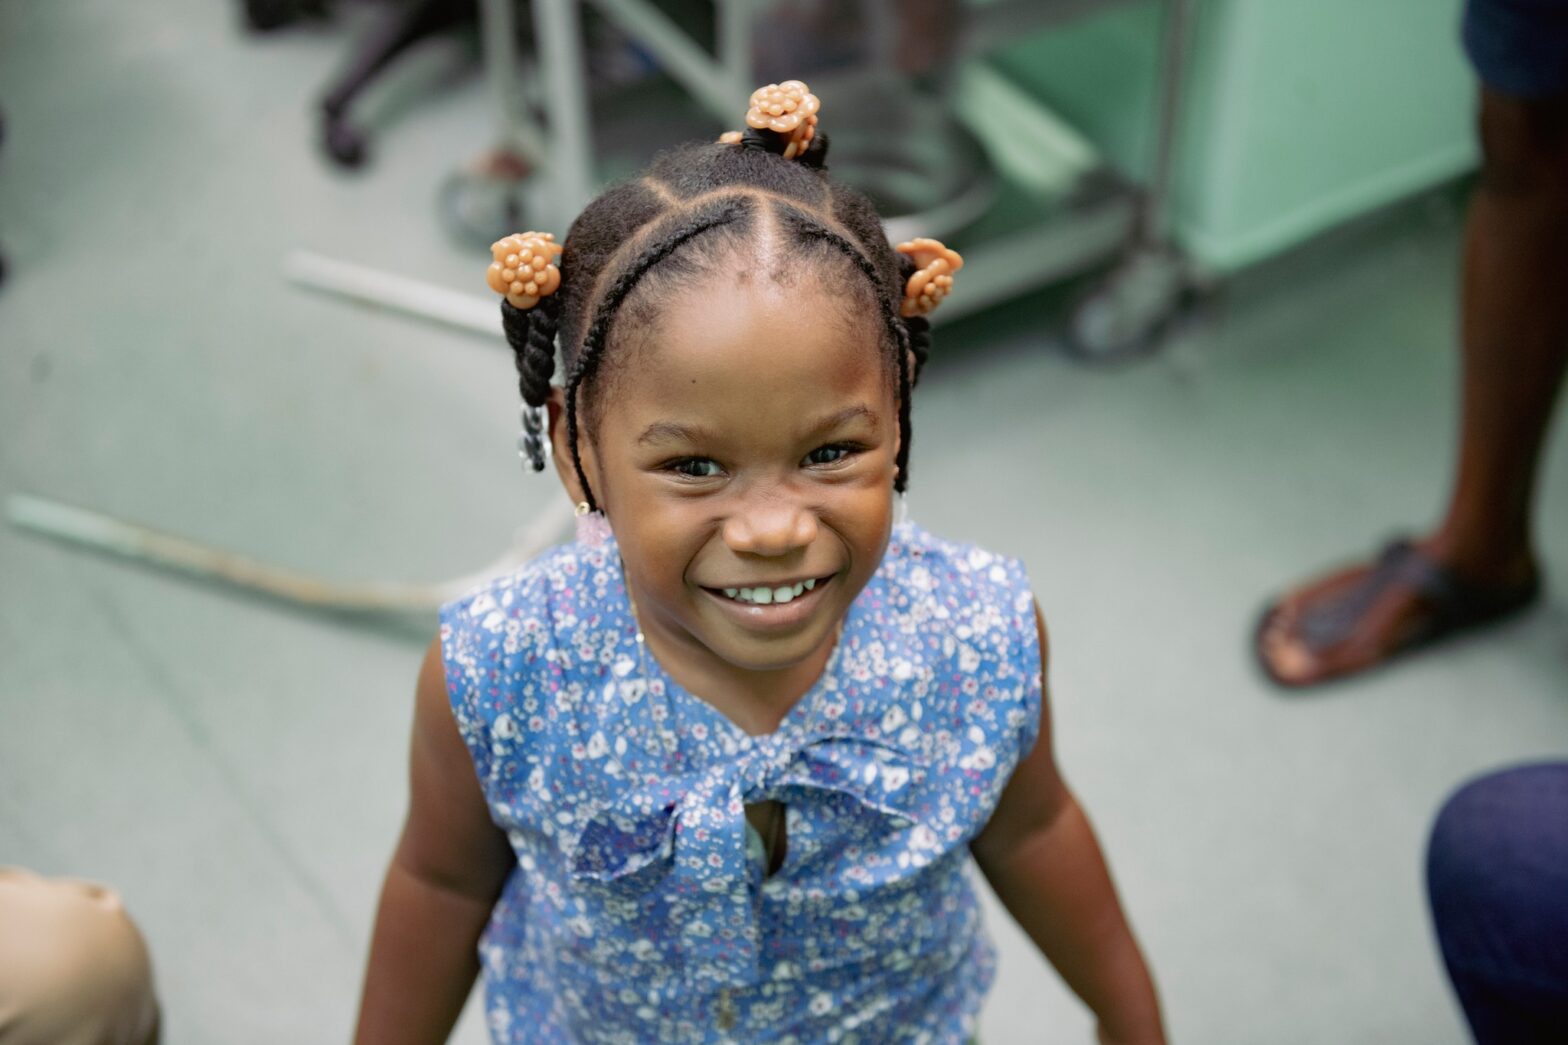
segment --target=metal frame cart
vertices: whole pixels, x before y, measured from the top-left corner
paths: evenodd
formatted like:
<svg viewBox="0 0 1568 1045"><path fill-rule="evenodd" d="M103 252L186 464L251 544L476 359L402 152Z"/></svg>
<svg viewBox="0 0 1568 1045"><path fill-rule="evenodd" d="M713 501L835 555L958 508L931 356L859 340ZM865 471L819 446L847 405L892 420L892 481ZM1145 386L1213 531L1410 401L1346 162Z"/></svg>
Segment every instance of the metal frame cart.
<svg viewBox="0 0 1568 1045"><path fill-rule="evenodd" d="M1153 165L1147 184L1134 186L1105 172L1092 151L1053 115L984 64L985 52L1023 35L1110 6L1120 0L971 0L956 107L976 122L1002 108L1032 126L1004 129L993 145L1025 143L1027 166L1068 187L1039 207L1034 220L1020 220L1018 206L1002 215L974 213L962 199L950 202L963 228L951 240L966 256L964 291L935 315L945 323L1072 275L1110 266L1095 289L1080 300L1069 321L1071 344L1085 358L1118 358L1152 346L1192 282L1189 268L1168 240L1168 203L1179 97L1193 13L1194 0L1166 0ZM483 41L500 152L520 159L532 176L501 185L504 205L517 214L576 214L597 189L581 6L586 2L652 57L699 107L727 124L753 86L750 61L754 0L715 0L716 45L709 54L649 0L530 0L538 57L528 62L518 53L515 0L482 0ZM557 497L518 533L512 549L488 568L469 576L427 584L385 582L345 583L306 575L84 509L19 494L4 506L10 524L38 534L318 610L364 615L430 611L478 581L529 559L566 529L570 510ZM285 260L285 273L294 283L487 336L499 336L493 300L311 254L297 253ZM863 0L871 19L888 16L893 0ZM889 229L896 239L918 230Z"/></svg>
<svg viewBox="0 0 1568 1045"><path fill-rule="evenodd" d="M1054 138L1056 171L1077 175L1080 187L1021 219L1015 211L988 223L983 215L953 240L966 257L964 291L936 315L945 323L1068 277L1113 263L1100 285L1078 303L1068 325L1073 347L1086 358L1116 358L1150 347L1192 283L1191 271L1169 239L1168 205L1181 90L1194 13L1194 0L1165 0L1153 156L1148 182L1136 186L1110 173L1055 115L986 65L983 55L1008 41L1113 6L1126 0L970 0L958 116L979 113L1001 94L1027 124L1023 137L1048 151ZM753 87L749 61L755 0L714 0L717 44L711 55L649 0L531 0L536 56L529 60L518 52L515 0L481 0L487 77L497 118L497 151L516 156L534 173L510 186L506 209L518 215L576 214L597 190L581 9L587 3L647 52L698 106L725 123L733 123L737 104ZM394 278L395 292L389 292L386 275L314 255L296 254L286 262L287 275L301 285L493 335L497 330L490 301ZM898 0L867 0L872 11Z"/></svg>

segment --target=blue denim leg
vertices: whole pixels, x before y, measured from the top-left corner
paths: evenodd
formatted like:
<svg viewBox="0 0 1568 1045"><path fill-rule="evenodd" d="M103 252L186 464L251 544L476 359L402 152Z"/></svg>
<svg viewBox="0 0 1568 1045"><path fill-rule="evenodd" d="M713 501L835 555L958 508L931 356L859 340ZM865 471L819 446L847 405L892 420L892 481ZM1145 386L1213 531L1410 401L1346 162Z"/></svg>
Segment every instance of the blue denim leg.
<svg viewBox="0 0 1568 1045"><path fill-rule="evenodd" d="M1568 762L1521 766L1487 775L1465 785L1448 800L1434 824L1427 855L1428 888L1438 940L1448 970L1478 1045L1559 1045L1568 1040Z"/></svg>
<svg viewBox="0 0 1568 1045"><path fill-rule="evenodd" d="M1461 30L1463 46L1480 80L1493 90L1518 99L1554 98L1568 92L1568 0L1467 0Z"/></svg>

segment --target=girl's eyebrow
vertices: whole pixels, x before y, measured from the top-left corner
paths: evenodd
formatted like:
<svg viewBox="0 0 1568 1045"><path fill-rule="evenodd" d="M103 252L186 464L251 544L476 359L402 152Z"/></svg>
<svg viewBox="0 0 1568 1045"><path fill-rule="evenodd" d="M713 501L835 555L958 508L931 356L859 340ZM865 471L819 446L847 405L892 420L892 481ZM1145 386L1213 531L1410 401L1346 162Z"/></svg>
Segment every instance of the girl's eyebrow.
<svg viewBox="0 0 1568 1045"><path fill-rule="evenodd" d="M636 440L639 445L664 441L700 442L705 430L671 421L659 421L649 425Z"/></svg>
<svg viewBox="0 0 1568 1045"><path fill-rule="evenodd" d="M651 423L637 438L638 445L667 441L693 443L701 443L710 436L706 429L673 421L664 420ZM865 419L874 430L880 423L875 412L864 404L856 404L823 418L812 426L809 431L813 434L829 431L856 420Z"/></svg>
<svg viewBox="0 0 1568 1045"><path fill-rule="evenodd" d="M814 433L823 432L837 428L852 421L865 419L874 430L878 427L879 420L877 414L865 404L857 404L824 418L810 430Z"/></svg>

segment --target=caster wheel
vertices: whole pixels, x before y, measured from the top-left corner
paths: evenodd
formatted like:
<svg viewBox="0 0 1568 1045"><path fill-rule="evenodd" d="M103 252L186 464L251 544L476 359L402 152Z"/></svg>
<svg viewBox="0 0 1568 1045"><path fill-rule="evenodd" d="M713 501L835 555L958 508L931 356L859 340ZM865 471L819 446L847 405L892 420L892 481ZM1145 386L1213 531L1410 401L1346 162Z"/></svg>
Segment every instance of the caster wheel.
<svg viewBox="0 0 1568 1045"><path fill-rule="evenodd" d="M367 155L366 137L341 119L329 116L324 119L322 130L322 139L324 147L333 161L340 166L352 169L362 167Z"/></svg>
<svg viewBox="0 0 1568 1045"><path fill-rule="evenodd" d="M1153 350L1192 285L1184 260L1173 249L1151 247L1138 250L1122 262L1102 283L1072 310L1069 327L1069 342L1075 354L1085 360L1112 362L1144 354Z"/></svg>
<svg viewBox="0 0 1568 1045"><path fill-rule="evenodd" d="M325 0L244 0L245 24L252 32L263 33L275 31L305 19L323 19L328 15Z"/></svg>
<svg viewBox="0 0 1568 1045"><path fill-rule="evenodd" d="M532 169L523 158L503 152L495 152L481 157L472 165L449 176L442 185L439 198L440 214L451 234L459 240L485 246L502 237L529 226L526 194Z"/></svg>

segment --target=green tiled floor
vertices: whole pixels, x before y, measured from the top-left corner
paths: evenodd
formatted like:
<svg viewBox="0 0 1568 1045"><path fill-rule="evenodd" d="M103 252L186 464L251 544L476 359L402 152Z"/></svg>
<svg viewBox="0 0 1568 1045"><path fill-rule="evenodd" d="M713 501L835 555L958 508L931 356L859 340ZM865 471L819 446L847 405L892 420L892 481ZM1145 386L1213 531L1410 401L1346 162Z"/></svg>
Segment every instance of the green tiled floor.
<svg viewBox="0 0 1568 1045"><path fill-rule="evenodd" d="M1176 1040L1214 1045L1462 1042L1431 943L1418 877L1424 826L1445 792L1467 774L1502 762L1568 751L1568 611L1559 595L1523 622L1317 698L1285 700L1257 680L1244 641L1263 595L1290 578L1432 516L1441 495L1453 420L1456 215L1438 204L1316 249L1238 287L1152 362L1108 372L1079 369L1061 357L1038 309L1016 308L943 332L917 410L913 511L932 528L1024 556L1052 625L1059 755L1098 825L1161 982ZM479 82L451 76L459 51L434 47L399 74L405 86L437 88L417 104L380 92L389 126L365 175L340 176L315 158L308 100L340 59L344 38L327 30L245 42L228 3L15 0L0 6L0 100L8 119L0 166L0 233L13 273L0 292L0 494L32 490L333 576L433 579L483 564L555 489L518 475L512 449L515 387L502 346L304 294L280 279L281 257L298 246L475 291L485 259L443 238L432 205L441 177L488 141L490 124ZM154 950L172 1045L340 1041L348 1034L379 873L403 810L403 749L419 640L273 607L0 530L0 860L115 881L144 925ZM987 1044L1088 1040L1084 1015L1000 918L1002 973L981 1028ZM1568 441L1559 429L1548 465L1541 541L1557 591L1568 585Z"/></svg>

